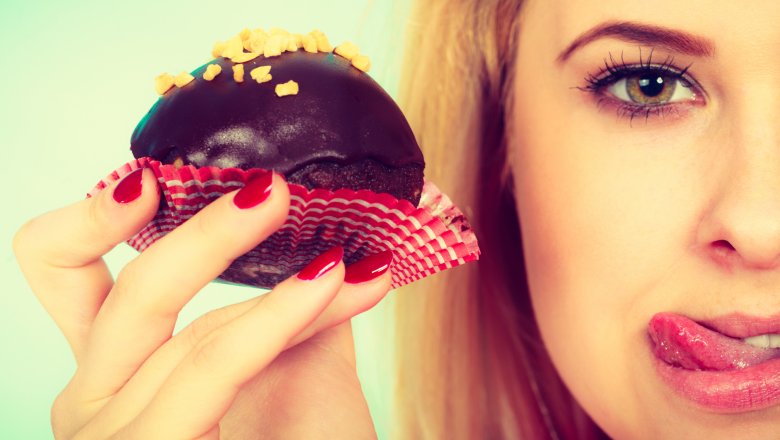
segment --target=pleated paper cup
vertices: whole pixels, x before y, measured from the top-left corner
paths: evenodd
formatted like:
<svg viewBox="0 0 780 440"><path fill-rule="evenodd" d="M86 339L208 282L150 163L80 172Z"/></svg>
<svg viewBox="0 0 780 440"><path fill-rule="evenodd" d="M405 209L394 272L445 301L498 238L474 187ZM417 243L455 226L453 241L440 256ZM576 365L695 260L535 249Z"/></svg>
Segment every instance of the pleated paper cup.
<svg viewBox="0 0 780 440"><path fill-rule="evenodd" d="M336 245L344 247L344 262L348 265L370 255L387 250L395 253L391 267L392 287L396 288L441 271L478 259L480 253L476 237L463 214L433 183L425 181L419 206L415 207L408 200L399 200L388 194L380 194L370 191L308 189L298 184L289 184L291 199L290 211L283 226L258 246L236 260L219 278L230 282L266 288L270 288L299 271L318 255ZM118 168L95 186L87 195L93 195L138 168L151 168L159 183L162 195L160 208L152 221L127 242L141 252L194 215L201 209L224 194L240 188L263 170L243 170L235 168L202 167L166 165L147 157L133 160Z"/></svg>

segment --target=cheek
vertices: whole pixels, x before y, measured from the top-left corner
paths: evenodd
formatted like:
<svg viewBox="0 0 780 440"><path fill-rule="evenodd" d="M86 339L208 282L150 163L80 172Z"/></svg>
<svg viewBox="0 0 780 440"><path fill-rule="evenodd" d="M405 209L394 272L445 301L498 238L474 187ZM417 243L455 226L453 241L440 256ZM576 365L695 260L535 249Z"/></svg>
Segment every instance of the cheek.
<svg viewBox="0 0 780 440"><path fill-rule="evenodd" d="M513 175L532 300L544 341L560 373L579 400L597 420L614 419L616 408L621 408L622 423L628 426L643 412L632 404L638 400L636 379L631 375L636 357L646 359L645 330L649 317L664 306L673 293L658 289L673 266L680 263L694 234L699 203L701 166L695 164L690 136L654 146L652 136L613 129L623 122L586 105L569 84L556 83L554 76L540 76L535 70L519 67L516 73L516 95L512 146L509 158Z"/></svg>

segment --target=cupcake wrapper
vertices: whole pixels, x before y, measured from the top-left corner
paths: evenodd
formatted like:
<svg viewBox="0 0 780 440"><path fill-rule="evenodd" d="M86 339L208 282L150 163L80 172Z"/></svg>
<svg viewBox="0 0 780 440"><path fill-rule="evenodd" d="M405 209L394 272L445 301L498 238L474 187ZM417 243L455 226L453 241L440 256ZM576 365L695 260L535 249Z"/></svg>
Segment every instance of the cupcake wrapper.
<svg viewBox="0 0 780 440"><path fill-rule="evenodd" d="M270 288L299 271L316 256L334 246L341 245L344 249L344 262L350 264L366 256L386 250L393 250L394 258L391 268L393 289L440 271L478 259L480 253L476 237L462 213L433 183L426 181L418 208L404 200L366 190L355 191L346 189L331 191L320 189L309 190L300 185L290 183L291 205L287 219L282 227L254 249L236 260L219 278L227 281L265 288ZM221 169L214 167L185 166L178 168L147 158L131 160L101 181L87 194L89 198L137 168L152 168L160 185L162 196L160 208L152 221L127 242L134 248L142 251L192 216L205 206L224 194L240 188L262 170Z"/></svg>

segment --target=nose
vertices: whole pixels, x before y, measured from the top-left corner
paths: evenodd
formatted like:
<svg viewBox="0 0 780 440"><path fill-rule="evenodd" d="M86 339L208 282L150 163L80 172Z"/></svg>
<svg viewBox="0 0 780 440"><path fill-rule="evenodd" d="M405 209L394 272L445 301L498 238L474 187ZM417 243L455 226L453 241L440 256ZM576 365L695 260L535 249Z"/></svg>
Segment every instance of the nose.
<svg viewBox="0 0 780 440"><path fill-rule="evenodd" d="M780 267L780 140L775 122L766 116L777 112L766 112L766 108L754 109L754 117L749 119L750 123L744 119L735 124L738 128L730 130L729 141L725 149L730 151L721 159L725 165L720 172L721 179L709 206L709 212L704 219L699 232L710 256L732 268L740 267L751 269L774 269ZM762 113L763 118L755 114Z"/></svg>

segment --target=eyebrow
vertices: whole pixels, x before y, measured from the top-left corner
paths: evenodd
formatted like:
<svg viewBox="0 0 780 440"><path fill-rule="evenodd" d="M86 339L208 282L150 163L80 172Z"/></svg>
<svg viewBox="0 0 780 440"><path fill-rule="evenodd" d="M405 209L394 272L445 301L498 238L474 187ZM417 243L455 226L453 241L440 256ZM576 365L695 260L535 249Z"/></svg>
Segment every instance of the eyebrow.
<svg viewBox="0 0 780 440"><path fill-rule="evenodd" d="M714 52L714 45L710 40L681 31L662 27L631 22L606 22L591 29L577 37L557 58L557 63L563 63L578 49L596 40L604 38L615 38L623 41L665 48L677 52L695 56L711 56Z"/></svg>

